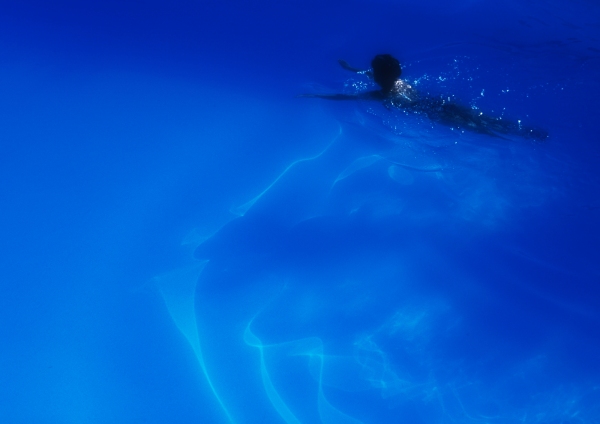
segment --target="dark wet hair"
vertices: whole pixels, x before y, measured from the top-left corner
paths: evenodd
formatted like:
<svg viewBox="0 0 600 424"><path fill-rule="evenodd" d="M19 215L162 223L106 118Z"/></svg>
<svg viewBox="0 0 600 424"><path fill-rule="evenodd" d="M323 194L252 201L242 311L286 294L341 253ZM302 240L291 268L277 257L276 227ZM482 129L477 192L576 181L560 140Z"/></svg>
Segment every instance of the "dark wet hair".
<svg viewBox="0 0 600 424"><path fill-rule="evenodd" d="M389 54L376 55L371 64L373 71L373 76L376 83L381 86L382 90L388 92L392 90L394 84L401 74L400 62Z"/></svg>

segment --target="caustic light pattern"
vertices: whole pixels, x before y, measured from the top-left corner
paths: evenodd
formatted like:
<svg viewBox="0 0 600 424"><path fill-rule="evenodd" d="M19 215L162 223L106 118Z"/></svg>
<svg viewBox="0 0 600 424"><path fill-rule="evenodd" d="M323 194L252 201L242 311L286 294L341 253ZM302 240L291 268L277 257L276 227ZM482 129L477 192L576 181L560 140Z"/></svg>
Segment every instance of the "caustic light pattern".
<svg viewBox="0 0 600 424"><path fill-rule="evenodd" d="M541 207L552 195L534 188L546 177L534 155L538 145L532 142L511 146L513 157L528 157L521 188L498 187L497 178L503 171L495 147L480 147L475 158L471 143L442 154L431 154L437 148L414 141L384 151L366 149L353 138L352 125L341 124L316 154L294 161L251 201L232 209L234 217L214 234L198 241L193 264L155 279L173 321L192 346L223 422L348 423L444 422L491 423L592 422L599 410L597 385L575 372L566 379L561 370L574 358L563 347L581 338L555 324L557 314L573 323L588 320L587 311L543 290L532 275L556 282L565 276L542 261L532 264L523 253L489 238L501 238L497 228L513 214ZM475 159L496 170L485 175L471 167ZM457 232L468 240L456 242Z"/></svg>

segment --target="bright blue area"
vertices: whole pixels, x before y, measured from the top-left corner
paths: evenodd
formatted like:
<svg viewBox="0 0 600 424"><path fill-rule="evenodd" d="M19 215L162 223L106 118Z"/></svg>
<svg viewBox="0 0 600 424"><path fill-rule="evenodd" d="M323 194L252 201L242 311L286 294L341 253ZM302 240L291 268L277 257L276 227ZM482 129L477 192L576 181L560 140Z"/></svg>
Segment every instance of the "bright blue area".
<svg viewBox="0 0 600 424"><path fill-rule="evenodd" d="M0 278L0 422L13 423L503 423L596 423L600 421L600 203L599 191L600 6L590 1L436 2L353 1L349 2L202 1L160 2L41 2L3 1L0 16ZM444 96L494 115L546 129L551 136L543 142L516 137L496 138L445 126L372 102L336 102L294 96L304 93L347 93L376 88L368 78L342 70L338 58L365 69L379 52L399 57L405 78L420 91Z"/></svg>

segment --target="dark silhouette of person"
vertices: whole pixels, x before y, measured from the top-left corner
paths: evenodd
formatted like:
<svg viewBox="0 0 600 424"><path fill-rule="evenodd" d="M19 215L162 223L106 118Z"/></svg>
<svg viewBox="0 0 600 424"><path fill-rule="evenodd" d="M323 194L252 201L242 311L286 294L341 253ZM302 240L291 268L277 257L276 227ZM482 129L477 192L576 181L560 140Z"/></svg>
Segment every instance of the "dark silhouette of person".
<svg viewBox="0 0 600 424"><path fill-rule="evenodd" d="M399 61L388 53L375 56L371 63L371 70L362 70L352 67L345 61L339 60L340 65L346 70L367 76L372 79L380 86L380 90L371 91L355 94L303 94L298 97L310 97L334 100L374 100L383 101L387 108L394 107L425 116L436 122L459 129L499 137L503 135L515 135L537 140L544 140L549 136L545 130L521 125L520 121L515 122L506 119L489 116L477 110L440 97L423 96L407 82L401 79L401 67Z"/></svg>

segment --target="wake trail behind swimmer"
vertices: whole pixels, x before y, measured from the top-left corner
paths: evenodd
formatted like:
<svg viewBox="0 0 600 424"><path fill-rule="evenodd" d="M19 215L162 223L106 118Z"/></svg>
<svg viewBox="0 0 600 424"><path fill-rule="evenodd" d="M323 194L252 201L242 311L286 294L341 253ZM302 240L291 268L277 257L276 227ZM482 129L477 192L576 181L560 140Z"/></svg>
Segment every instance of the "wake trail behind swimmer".
<svg viewBox="0 0 600 424"><path fill-rule="evenodd" d="M548 133L543 129L525 126L521 125L520 121L516 122L487 115L479 111L441 97L424 96L407 82L401 79L401 69L399 61L388 53L375 56L371 63L371 70L362 70L351 66L345 61L339 59L339 63L344 69L372 78L382 89L355 94L302 94L297 97L306 97L321 98L331 100L373 100L382 101L386 107L393 107L424 116L435 122L448 126L497 137L514 135L535 140L542 141L548 137Z"/></svg>

